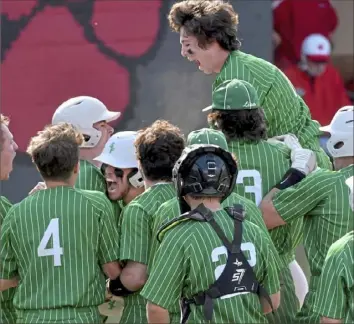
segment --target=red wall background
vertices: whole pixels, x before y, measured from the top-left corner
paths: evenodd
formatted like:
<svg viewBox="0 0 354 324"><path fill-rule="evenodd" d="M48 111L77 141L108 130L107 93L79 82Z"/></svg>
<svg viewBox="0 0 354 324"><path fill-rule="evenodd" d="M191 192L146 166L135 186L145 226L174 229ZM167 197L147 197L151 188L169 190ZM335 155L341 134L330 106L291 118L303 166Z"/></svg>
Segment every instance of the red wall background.
<svg viewBox="0 0 354 324"><path fill-rule="evenodd" d="M134 95L133 87L135 67L157 44L161 23L164 23L166 10L162 0L137 1L133 0L123 1L85 0L48 1L36 0L3 0L2 4L1 91L1 112L11 118L11 129L21 150L25 150L30 138L46 124L51 122L52 115L58 105L72 96L89 95L101 99L110 109L122 112L123 116L118 123L125 119Z"/></svg>

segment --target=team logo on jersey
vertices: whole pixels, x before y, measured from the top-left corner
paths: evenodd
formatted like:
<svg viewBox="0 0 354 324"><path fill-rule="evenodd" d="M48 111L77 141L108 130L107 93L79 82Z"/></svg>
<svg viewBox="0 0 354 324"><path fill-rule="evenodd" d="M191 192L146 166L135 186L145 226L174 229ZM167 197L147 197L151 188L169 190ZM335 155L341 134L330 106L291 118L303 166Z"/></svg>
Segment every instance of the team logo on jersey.
<svg viewBox="0 0 354 324"><path fill-rule="evenodd" d="M304 89L300 88L296 88L296 93L301 97L303 97L305 94L306 93Z"/></svg>
<svg viewBox="0 0 354 324"><path fill-rule="evenodd" d="M240 284L243 278L245 273L245 269L237 269L235 273L234 272L232 282L237 281L238 284Z"/></svg>

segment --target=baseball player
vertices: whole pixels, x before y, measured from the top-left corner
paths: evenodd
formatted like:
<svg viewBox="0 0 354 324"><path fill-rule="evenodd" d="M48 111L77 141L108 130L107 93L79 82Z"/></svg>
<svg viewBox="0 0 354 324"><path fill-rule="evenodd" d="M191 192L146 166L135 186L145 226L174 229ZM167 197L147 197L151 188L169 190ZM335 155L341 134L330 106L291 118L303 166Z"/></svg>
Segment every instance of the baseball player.
<svg viewBox="0 0 354 324"><path fill-rule="evenodd" d="M332 244L327 254L320 278L314 306L314 311L321 316L320 323L329 324L354 323L354 276L353 272L354 266L354 229Z"/></svg>
<svg viewBox="0 0 354 324"><path fill-rule="evenodd" d="M266 224L268 228L283 227L297 219L303 219L304 247L309 263L311 274L309 289L302 308L297 317L299 323L318 323L320 319L318 314L313 309L320 276L327 252L332 244L354 228L353 212L350 207L348 199L348 188L345 183L346 179L354 175L354 154L353 131L354 127L353 106L348 106L340 109L333 118L330 125L321 127L321 130L330 134L327 144L328 150L333 158L334 166L337 171L331 171L320 169L309 175L296 185L283 190L273 189L263 200L261 207Z"/></svg>
<svg viewBox="0 0 354 324"><path fill-rule="evenodd" d="M157 236L160 228L165 224L174 218L182 214L179 202L177 197L175 197L170 200L162 204L156 213L153 223L152 240L149 265L148 270L151 270L153 263L155 254L159 246L159 242ZM233 206L235 204L239 204L244 207L246 219L259 227L268 235L268 231L263 220L261 212L253 202L246 198L239 195L232 191L229 196L221 203L223 207ZM226 139L222 132L208 128L204 128L199 130L193 131L187 136L187 145L190 146L196 144L209 144L218 146L227 151L228 147ZM179 323L180 319L180 312L179 301L175 306L169 310L171 323Z"/></svg>
<svg viewBox="0 0 354 324"><path fill-rule="evenodd" d="M208 116L209 123L224 133L228 141L229 151L236 155L239 172L236 182L235 192L248 198L259 205L263 197L273 187L283 185L289 186L299 181L311 171L307 166L309 160L313 159L313 168L315 164L315 160L311 151L300 148L292 151L283 143L267 141L266 121L254 87L249 82L234 79L222 83L214 90L212 98L212 111ZM295 250L302 238L302 219L298 219L287 226L269 232L284 265L281 273L282 287L282 300L281 305L277 311L278 321L293 322L302 300L297 298L294 283L290 269L292 264L297 264L295 260ZM273 313L268 316L273 318Z"/></svg>
<svg viewBox="0 0 354 324"><path fill-rule="evenodd" d="M222 0L208 1L201 0L191 1L186 0L177 2L172 6L168 18L171 29L180 34L181 54L189 60L195 62L201 71L207 74L216 74L216 78L213 84L213 91L223 82L234 78L244 80L252 84L256 89L267 120L268 133L269 137L290 133L296 134L304 148L308 148L316 152L319 167L332 168L329 158L319 146L319 133L318 128L319 124L311 119L309 110L305 103L297 94L287 77L275 66L264 60L240 51L241 44L237 37L238 14L234 10L231 4Z"/></svg>
<svg viewBox="0 0 354 324"><path fill-rule="evenodd" d="M184 139L178 128L163 120L157 120L149 127L139 132L135 142L136 152L140 170L143 176L145 187L145 191L129 203L123 212L121 228L120 259L126 263L119 278L110 282L110 291L117 296L123 296L125 305L120 323L146 323L146 300L139 293L147 278L147 269L152 241L151 232L153 220L160 205L176 195L172 180L172 169L184 149Z"/></svg>
<svg viewBox="0 0 354 324"><path fill-rule="evenodd" d="M108 124L121 116L120 112L115 112L109 111L105 105L96 98L85 96L78 96L70 99L61 104L54 113L52 120L52 124L57 124L62 122L66 122L74 125L84 135L84 140L80 148L80 172L75 186L78 188L88 190L106 191L106 183L104 178L99 169L100 164L93 159L101 154L105 145L112 134L114 129Z"/></svg>
<svg viewBox="0 0 354 324"><path fill-rule="evenodd" d="M96 191L86 191L73 188L79 172L79 147L84 139L71 124L63 123L49 126L32 138L27 150L46 184L46 189L38 191L12 207L4 220L1 231L0 268L0 278L6 280L19 277L19 284L15 291L14 302L19 323L100 323L101 319L97 307L105 300L105 276L114 279L120 274L120 267L118 262L119 250L118 232L112 207L109 201L104 194Z"/></svg>
<svg viewBox="0 0 354 324"><path fill-rule="evenodd" d="M351 231L332 245L329 250L322 270L319 282L319 289L315 301L314 310L321 315L321 323L354 323L354 276L353 272L354 266L354 231ZM351 177L345 181L350 189L349 201L354 212L354 177Z"/></svg>
<svg viewBox="0 0 354 324"><path fill-rule="evenodd" d="M208 321L214 323L268 323L265 314L277 308L280 302L280 286L278 276L279 262L275 248L269 237L258 227L244 219L242 205L236 205L224 210L221 203L233 190L237 174L237 166L230 153L215 145L195 145L187 148L177 162L173 171L173 177L179 200L184 200L192 210L172 220L160 230L159 237L162 241L157 253L149 278L141 293L148 301L147 314L149 323L169 323L169 312L181 297L182 323L191 322L201 323Z"/></svg>
<svg viewBox="0 0 354 324"><path fill-rule="evenodd" d="M8 180L10 174L13 168L13 161L15 157L17 148L18 148L9 129L9 119L1 114L0 115L0 157L1 161L0 166L0 180L4 181ZM0 294L0 323L8 324L16 322L16 316L12 301L15 289L10 289ZM7 213L12 205L8 199L4 196L0 196L0 229Z"/></svg>
<svg viewBox="0 0 354 324"><path fill-rule="evenodd" d="M106 191L110 201L119 203L122 209L122 213L130 202L144 191L144 183L140 172L138 169L138 163L136 158L134 142L138 133L134 131L118 132L112 135L107 142L102 153L93 160L101 163L101 173L105 176L107 189ZM103 315L111 316L110 321L116 321L117 317L121 315L121 303L110 295L108 295L106 304L100 306L100 310ZM120 230L122 215L118 218L118 229Z"/></svg>

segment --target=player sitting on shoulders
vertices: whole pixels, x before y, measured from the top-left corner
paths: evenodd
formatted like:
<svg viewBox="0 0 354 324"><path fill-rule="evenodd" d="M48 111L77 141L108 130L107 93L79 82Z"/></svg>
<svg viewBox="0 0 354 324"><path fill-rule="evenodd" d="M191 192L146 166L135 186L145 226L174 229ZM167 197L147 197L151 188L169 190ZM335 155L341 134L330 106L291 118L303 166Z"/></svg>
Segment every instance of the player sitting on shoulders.
<svg viewBox="0 0 354 324"><path fill-rule="evenodd" d="M238 79L249 82L256 90L265 114L269 136L275 136L290 133L296 134L304 148L308 148L315 151L319 165L324 168L332 168L329 158L320 147L319 140L318 122L311 119L310 111L303 100L298 95L288 78L274 65L260 58L240 51L241 43L238 38L238 15L229 1L215 0L211 1L199 0L185 0L176 2L172 7L168 16L169 25L173 31L180 33L181 55L197 64L198 68L206 74L215 74L216 78L213 84L213 91L222 83L227 80Z"/></svg>
<svg viewBox="0 0 354 324"><path fill-rule="evenodd" d="M244 219L244 212L242 204L223 209L221 202L231 194L237 175L237 166L230 153L215 145L194 145L186 149L174 167L173 178L179 200L188 203L190 211L170 221L160 230L159 237L162 241L157 253L149 278L141 293L148 301L147 314L149 323L170 323L169 311L173 309L181 297L182 323L191 322L199 323L207 321L214 323L269 323L264 315L276 309L280 304L279 261L274 245L268 236L257 226Z"/></svg>

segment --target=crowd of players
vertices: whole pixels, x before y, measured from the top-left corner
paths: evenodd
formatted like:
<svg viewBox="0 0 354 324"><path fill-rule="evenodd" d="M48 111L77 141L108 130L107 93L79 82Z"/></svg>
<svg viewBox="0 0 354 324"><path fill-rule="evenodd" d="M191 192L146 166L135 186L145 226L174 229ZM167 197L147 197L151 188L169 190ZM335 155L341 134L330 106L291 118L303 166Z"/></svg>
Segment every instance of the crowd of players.
<svg viewBox="0 0 354 324"><path fill-rule="evenodd" d="M114 133L109 123L121 115L117 112L112 112L98 99L85 96L70 99L58 107L50 124L31 139L27 151L43 179L22 202L12 205L5 197L1 197L0 210L1 219L0 258L1 323L97 323L108 320L99 311L99 306L114 295L124 298L124 307L120 323L177 323L210 321L218 323L352 323L354 319L354 250L353 183L354 168L353 106L342 107L329 125L321 128L311 118L307 107L282 72L270 63L240 51L237 30L238 18L231 5L222 1L185 0L174 4L168 17L171 28L180 33L181 53L207 74L217 73L213 86L211 106L206 108L209 127L194 131L185 138L178 127L160 119L144 129ZM7 118L1 115L1 180L8 180L17 147ZM311 270L309 285L295 258L295 248L303 243ZM327 148L334 164L319 146L320 132L328 135Z"/></svg>

